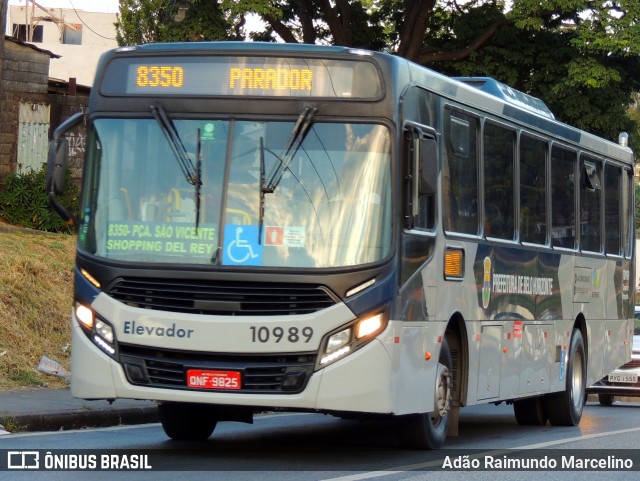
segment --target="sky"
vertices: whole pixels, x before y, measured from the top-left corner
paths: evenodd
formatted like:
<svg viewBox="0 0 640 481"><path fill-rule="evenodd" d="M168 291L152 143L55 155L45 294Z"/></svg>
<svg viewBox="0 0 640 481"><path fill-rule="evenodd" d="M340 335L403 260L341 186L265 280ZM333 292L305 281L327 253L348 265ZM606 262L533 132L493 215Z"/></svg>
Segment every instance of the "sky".
<svg viewBox="0 0 640 481"><path fill-rule="evenodd" d="M119 5L119 0L35 0L36 3L46 8L57 8L74 9L90 12L118 13ZM9 5L25 6L26 5L31 6L31 0L9 0Z"/></svg>

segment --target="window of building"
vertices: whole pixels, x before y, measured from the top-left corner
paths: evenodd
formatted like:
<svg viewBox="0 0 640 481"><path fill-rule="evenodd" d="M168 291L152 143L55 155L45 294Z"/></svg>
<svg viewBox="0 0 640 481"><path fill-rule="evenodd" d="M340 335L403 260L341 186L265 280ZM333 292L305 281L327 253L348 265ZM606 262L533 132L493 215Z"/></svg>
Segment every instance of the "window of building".
<svg viewBox="0 0 640 481"><path fill-rule="evenodd" d="M43 42L43 25L38 25L13 24L12 29L12 35L19 40L26 42L41 43Z"/></svg>
<svg viewBox="0 0 640 481"><path fill-rule="evenodd" d="M63 44L82 45L82 24L65 24L63 32Z"/></svg>

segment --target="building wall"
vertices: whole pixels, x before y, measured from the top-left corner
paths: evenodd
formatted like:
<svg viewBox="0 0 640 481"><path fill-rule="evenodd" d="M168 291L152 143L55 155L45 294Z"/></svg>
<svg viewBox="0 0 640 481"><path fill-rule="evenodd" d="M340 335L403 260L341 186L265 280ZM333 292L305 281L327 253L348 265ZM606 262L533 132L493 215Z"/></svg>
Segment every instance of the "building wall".
<svg viewBox="0 0 640 481"><path fill-rule="evenodd" d="M28 151L20 141L20 110L30 109L34 111L49 110L48 125L40 126L39 135L46 137L38 139L46 150L46 145L56 127L73 113L85 110L88 102L88 93L81 95L70 95L50 94L48 72L50 53L10 40L5 40L4 47L0 52L3 62L0 80L0 186L7 174L19 172L18 163L19 150ZM80 128L74 133L72 159L73 176L78 179L81 175L81 167L84 150L84 128ZM27 159L28 164L34 159Z"/></svg>
<svg viewBox="0 0 640 481"><path fill-rule="evenodd" d="M4 55L4 66L2 76L4 83L4 88L10 92L37 93L47 94L48 90L49 66L50 59L48 54L34 50L29 47L12 42L5 42Z"/></svg>
<svg viewBox="0 0 640 481"><path fill-rule="evenodd" d="M36 51L26 46L9 41L5 41L3 51L3 63L2 76L0 80L0 140L0 178L4 178L8 174L16 171L17 163L17 137L19 118L19 109L20 101L30 102L34 105L48 105L48 75L49 55L43 52Z"/></svg>
<svg viewBox="0 0 640 481"><path fill-rule="evenodd" d="M6 25L6 11L7 13L8 0L0 0L0 29L4 30L4 26ZM0 80L2 77L2 73L4 54L3 55L4 49L4 35L0 35Z"/></svg>
<svg viewBox="0 0 640 481"><path fill-rule="evenodd" d="M117 47L115 25L116 15L109 13L100 13L58 8L50 8L44 9L39 7L9 6L8 11L5 33L11 36L15 36L14 25L25 25L33 19L33 25L42 26L43 34L42 42L33 42L33 45L61 56L57 59L52 59L49 72L49 77L66 81L72 78L76 78L78 84L88 86L93 84L95 72L100 55L106 51ZM64 43L64 31L75 28L81 31L81 45Z"/></svg>

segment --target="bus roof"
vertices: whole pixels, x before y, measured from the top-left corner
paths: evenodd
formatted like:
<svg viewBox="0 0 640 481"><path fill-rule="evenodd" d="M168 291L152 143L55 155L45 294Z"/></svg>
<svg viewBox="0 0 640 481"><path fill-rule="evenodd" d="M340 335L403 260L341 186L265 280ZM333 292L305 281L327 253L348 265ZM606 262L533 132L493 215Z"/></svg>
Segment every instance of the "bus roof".
<svg viewBox="0 0 640 481"><path fill-rule="evenodd" d="M268 52L276 52L284 50L292 52L307 53L342 53L357 49L347 47L335 46L322 46L322 45L262 42L226 41L220 41L218 42L189 42L155 43L138 45L130 47L120 47L115 51L122 51L133 50L147 52L151 52L190 51L194 52L201 51L226 51L233 50L247 52L255 51Z"/></svg>
<svg viewBox="0 0 640 481"><path fill-rule="evenodd" d="M373 57L398 66L404 64L409 66L411 81L420 86L451 100L530 127L535 131L575 144L579 144L585 148L633 164L633 153L629 148L581 130L558 121L542 100L519 91L488 77L449 77L400 57L385 53L369 51L350 47L303 44L290 44L262 42L222 41L220 42L191 42L157 43L118 48L104 54L100 63L119 53L139 52L149 54L158 54L176 52L197 54L225 52L272 54L287 52L296 55L334 55L359 54Z"/></svg>

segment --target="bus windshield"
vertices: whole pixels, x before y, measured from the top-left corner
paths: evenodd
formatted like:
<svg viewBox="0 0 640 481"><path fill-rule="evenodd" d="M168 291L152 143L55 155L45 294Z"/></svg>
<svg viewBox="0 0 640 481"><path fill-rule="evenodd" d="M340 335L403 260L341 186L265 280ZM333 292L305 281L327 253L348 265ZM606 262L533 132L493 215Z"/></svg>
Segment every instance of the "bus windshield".
<svg viewBox="0 0 640 481"><path fill-rule="evenodd" d="M392 235L390 180L390 135L387 128L377 124L313 122L300 136L295 122L182 119L170 119L168 126L151 118L140 119L100 118L93 122L88 135L79 243L81 251L119 261L154 263L311 268L332 268L374 263L389 255ZM271 172L278 172L277 182L269 182Z"/></svg>

